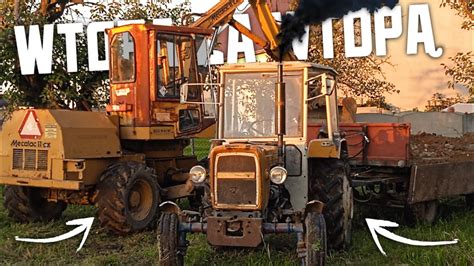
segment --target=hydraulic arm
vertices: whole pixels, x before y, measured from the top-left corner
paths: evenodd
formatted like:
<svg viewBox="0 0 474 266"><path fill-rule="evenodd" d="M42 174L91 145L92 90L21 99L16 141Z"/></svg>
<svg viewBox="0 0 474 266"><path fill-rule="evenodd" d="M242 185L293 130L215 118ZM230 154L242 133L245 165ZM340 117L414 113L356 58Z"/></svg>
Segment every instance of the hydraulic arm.
<svg viewBox="0 0 474 266"><path fill-rule="evenodd" d="M238 6L244 2L244 0L222 0L212 8L201 16L198 20L190 25L192 27L206 28L207 29L218 27L227 24L229 24L241 33L249 38L264 49L266 52L273 60L278 61L282 59L286 61L292 60L296 60L296 58L292 51L285 54L281 58L278 46L279 42L277 36L279 32L279 27L272 15L271 11L266 1L267 0L248 0L255 14L264 35L266 39L263 39L253 33L243 25L232 18L233 15Z"/></svg>

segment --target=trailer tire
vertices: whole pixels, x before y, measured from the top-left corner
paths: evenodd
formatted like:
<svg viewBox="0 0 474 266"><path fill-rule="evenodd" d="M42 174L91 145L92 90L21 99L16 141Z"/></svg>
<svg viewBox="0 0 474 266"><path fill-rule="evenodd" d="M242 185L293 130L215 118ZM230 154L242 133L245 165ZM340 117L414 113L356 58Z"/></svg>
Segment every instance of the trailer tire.
<svg viewBox="0 0 474 266"><path fill-rule="evenodd" d="M326 258L327 254L327 242L326 227L325 220L323 215L315 212L308 212L305 218L305 234L304 234L306 250L305 265L325 265Z"/></svg>
<svg viewBox="0 0 474 266"><path fill-rule="evenodd" d="M431 224L435 223L438 217L439 202L436 200L431 200L433 201L421 202L412 204L405 207L406 222L410 225L415 225L419 223L424 223Z"/></svg>
<svg viewBox="0 0 474 266"><path fill-rule="evenodd" d="M8 212L8 216L19 222L25 223L36 222L44 222L60 218L62 213L66 209L67 205L64 201L52 202L48 202L47 199L41 197L40 190L39 188L16 186L6 186L4 192L4 205Z"/></svg>
<svg viewBox="0 0 474 266"><path fill-rule="evenodd" d="M349 247L351 242L351 237L353 210L353 193L349 178L349 167L343 160L335 159L316 159L310 162L309 198L309 200L318 200L324 203L323 214L326 222L328 243L328 248L335 250L345 249Z"/></svg>
<svg viewBox="0 0 474 266"><path fill-rule="evenodd" d="M465 201L467 205L468 206L472 208L474 208L474 193L469 194L465 195Z"/></svg>
<svg viewBox="0 0 474 266"><path fill-rule="evenodd" d="M141 231L155 225L156 218L158 214L158 207L160 200L160 191L154 171L154 170L141 163L135 162L120 162L110 166L103 174L99 183L96 206L98 207L98 217L100 224L112 232L121 235Z"/></svg>
<svg viewBox="0 0 474 266"><path fill-rule="evenodd" d="M184 265L184 252L181 251L179 245L179 222L178 217L176 213L168 212L163 212L159 220L158 227L157 235L159 255L159 265L164 266L179 266Z"/></svg>

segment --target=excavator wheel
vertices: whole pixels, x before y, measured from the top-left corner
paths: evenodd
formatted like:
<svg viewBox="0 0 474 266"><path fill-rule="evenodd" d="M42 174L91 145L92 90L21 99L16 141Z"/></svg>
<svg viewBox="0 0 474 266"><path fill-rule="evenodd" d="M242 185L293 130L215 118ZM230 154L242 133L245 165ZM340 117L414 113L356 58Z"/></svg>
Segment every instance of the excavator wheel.
<svg viewBox="0 0 474 266"><path fill-rule="evenodd" d="M135 162L120 162L110 166L103 174L100 182L98 186L98 193L96 205L98 208L98 217L101 224L112 232L118 234L122 235L143 230L155 224L155 219L158 214L158 206L160 202L160 191L154 171L154 170L141 163Z"/></svg>
<svg viewBox="0 0 474 266"><path fill-rule="evenodd" d="M315 159L310 162L309 199L310 200L318 200L324 203L323 214L325 219L327 231L327 241L329 249L338 250L348 248L351 242L351 237L353 210L353 193L348 176L349 172L347 164L343 160L335 159Z"/></svg>
<svg viewBox="0 0 474 266"><path fill-rule="evenodd" d="M8 216L19 222L27 223L32 222L44 222L60 218L62 213L66 209L67 205L64 201L52 202L48 202L46 198L41 197L40 189L31 187L11 186L6 186L4 192L4 205L8 212Z"/></svg>

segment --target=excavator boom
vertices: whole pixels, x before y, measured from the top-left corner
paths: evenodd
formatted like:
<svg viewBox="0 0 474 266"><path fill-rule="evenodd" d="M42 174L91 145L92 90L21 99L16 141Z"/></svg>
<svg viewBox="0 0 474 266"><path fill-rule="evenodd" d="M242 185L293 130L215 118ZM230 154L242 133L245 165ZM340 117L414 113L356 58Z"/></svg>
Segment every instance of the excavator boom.
<svg viewBox="0 0 474 266"><path fill-rule="evenodd" d="M209 29L228 24L232 26L238 31L252 40L257 44L264 48L266 52L273 60L277 61L284 60L284 61L297 60L292 50L281 56L278 48L279 42L278 38L279 26L276 22L266 1L267 0L248 0L255 14L265 38L263 39L253 33L247 28L232 18L233 15L238 6L244 2L244 0L222 0L205 13L196 21L189 26Z"/></svg>

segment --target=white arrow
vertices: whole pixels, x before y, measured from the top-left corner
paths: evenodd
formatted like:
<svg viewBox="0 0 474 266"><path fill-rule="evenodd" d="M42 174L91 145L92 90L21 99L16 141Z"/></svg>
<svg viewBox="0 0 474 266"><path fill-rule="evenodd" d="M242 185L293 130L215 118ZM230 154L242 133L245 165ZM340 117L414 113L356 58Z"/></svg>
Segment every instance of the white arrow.
<svg viewBox="0 0 474 266"><path fill-rule="evenodd" d="M86 240L93 223L95 217L88 217L90 218L85 218L72 220L67 222L66 225L77 225L79 226L67 233L55 237L43 239L38 239L22 238L15 236L16 241L28 242L35 243L50 243L59 242L77 235L84 231L83 237L78 249L75 251L77 252L81 249Z"/></svg>
<svg viewBox="0 0 474 266"><path fill-rule="evenodd" d="M375 243L380 251L383 255L387 256L382 248L380 243L376 232L385 237L394 241L410 245L417 246L430 246L449 245L458 243L458 239L454 239L453 241L423 241L413 240L403 237L397 235L381 227L396 227L400 226L397 223L389 221L381 220L366 218L366 222L373 238Z"/></svg>

